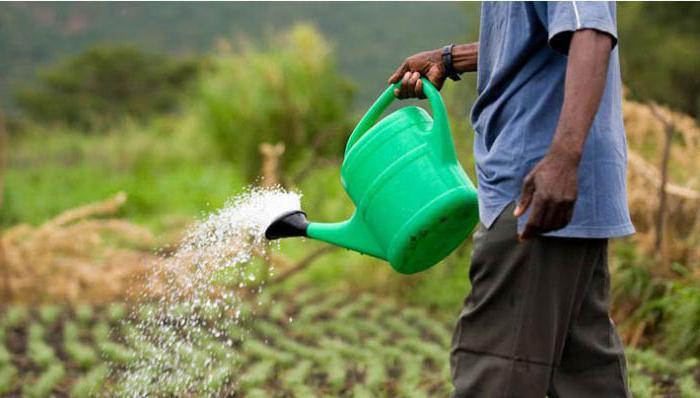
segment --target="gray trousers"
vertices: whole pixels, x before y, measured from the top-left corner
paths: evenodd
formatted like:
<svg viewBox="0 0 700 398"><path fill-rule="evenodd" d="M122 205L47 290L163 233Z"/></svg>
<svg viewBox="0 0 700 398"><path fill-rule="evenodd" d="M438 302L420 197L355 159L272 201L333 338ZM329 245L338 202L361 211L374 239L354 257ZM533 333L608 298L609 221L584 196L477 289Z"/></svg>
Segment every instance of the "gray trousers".
<svg viewBox="0 0 700 398"><path fill-rule="evenodd" d="M512 214L514 205L510 204L488 230L481 225L474 236L474 249L470 273L472 291L466 299L454 332L450 359L455 398L471 397L500 398L556 398L604 398L631 397L627 384L624 351L608 313L609 301L609 280L606 239L586 239L539 237L520 243L517 239L517 220Z"/></svg>

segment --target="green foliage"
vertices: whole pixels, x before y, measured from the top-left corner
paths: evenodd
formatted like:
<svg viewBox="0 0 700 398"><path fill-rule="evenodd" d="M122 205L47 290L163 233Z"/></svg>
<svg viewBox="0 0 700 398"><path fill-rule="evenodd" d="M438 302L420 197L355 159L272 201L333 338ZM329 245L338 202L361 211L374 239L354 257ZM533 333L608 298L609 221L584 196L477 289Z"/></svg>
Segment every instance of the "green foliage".
<svg viewBox="0 0 700 398"><path fill-rule="evenodd" d="M186 358L193 372L214 361L201 386L187 393L197 397L198 391L228 391L243 396L297 396L418 397L447 396L450 390L448 352L451 324L440 320L416 306L403 307L390 300L366 293L358 294L344 290L311 288L291 291L275 287L275 292L262 300L256 316L237 323L223 314L209 321L218 323L225 336L215 336L213 331L200 330L190 336L197 344L178 348L177 355ZM119 325L111 334L108 319L109 308L95 308L91 322L77 322L68 311L58 317L64 319L62 343L70 359L62 364L57 357L46 361L34 361L32 352L39 341L52 350L39 319L28 319L21 330L27 332L28 354L33 364L44 363L20 376L10 360L0 364L0 392L19 395L20 380L31 380L20 391L27 397L46 397L64 388L74 397L101 396L133 396L132 385L156 380L151 391L153 396L181 395L184 387L176 372L171 375L144 374L148 379L120 379L123 365L135 359L156 355L157 348L145 340L136 326L128 320L113 322ZM699 386L693 375L700 370L700 362L694 358L678 361L668 359L648 350L629 350L627 354L630 384L636 397L653 398L663 396L696 397ZM110 352L109 347L123 354L103 355L103 361L91 361L79 367L76 354L66 347L82 337L86 337L81 344L88 349ZM276 322L270 318L270 310L281 305L281 311L295 320ZM299 313L309 306L314 307L303 316ZM222 338L233 340L231 345L222 343ZM172 330L164 334L183 332Z"/></svg>
<svg viewBox="0 0 700 398"><path fill-rule="evenodd" d="M6 227L18 223L39 224L65 210L109 197L120 191L127 192L128 199L120 214L137 223L144 223L158 231L168 228L181 227L204 210L221 206L227 198L241 190L244 184L233 166L212 155L215 151L194 127L191 118L166 117L154 120L145 126L129 125L102 136L87 136L75 130L56 130L46 135L41 127L12 139L9 163L5 178L5 200L0 208L0 225Z"/></svg>
<svg viewBox="0 0 700 398"><path fill-rule="evenodd" d="M61 363L55 363L46 369L33 383L24 385L22 390L25 397L30 398L39 398L48 397L61 380L65 375L65 369Z"/></svg>
<svg viewBox="0 0 700 398"><path fill-rule="evenodd" d="M88 304L80 304L75 310L75 317L80 323L85 324L89 322L93 317L94 312L92 306Z"/></svg>
<svg viewBox="0 0 700 398"><path fill-rule="evenodd" d="M626 321L620 326L624 329L633 329L642 325L656 332L648 337L655 347L661 348L672 357L678 358L700 355L700 288L692 275L683 267L677 264L673 267L679 274L677 278L671 278L655 276L652 272L653 263L638 256L636 249L628 243L620 242L616 247L616 259L613 270L613 306L631 308L631 313L627 315Z"/></svg>
<svg viewBox="0 0 700 398"><path fill-rule="evenodd" d="M27 341L27 356L35 365L41 368L46 368L57 363L57 358L54 349L44 340L45 336L44 328L39 323L32 323L29 327Z"/></svg>
<svg viewBox="0 0 700 398"><path fill-rule="evenodd" d="M112 303L108 305L107 312L108 317L109 321L114 322L120 321L125 318L128 314L128 309L125 303Z"/></svg>
<svg viewBox="0 0 700 398"><path fill-rule="evenodd" d="M90 369L97 363L98 357L95 351L91 346L84 344L80 341L78 324L69 321L64 323L63 332L63 346L65 351L70 359L83 369ZM83 321L82 324L86 324Z"/></svg>
<svg viewBox="0 0 700 398"><path fill-rule="evenodd" d="M42 321L47 325L53 324L58 318L63 310L59 306L51 305L42 306L39 310L39 316Z"/></svg>
<svg viewBox="0 0 700 398"><path fill-rule="evenodd" d="M39 87L26 87L17 92L18 105L35 121L58 123L91 130L105 127L127 117L142 119L148 116L173 110L181 94L189 83L196 75L199 67L197 61L176 59L161 54L147 53L135 47L126 45L95 46L75 56L59 61L39 72Z"/></svg>
<svg viewBox="0 0 700 398"><path fill-rule="evenodd" d="M22 306L13 306L8 308L4 316L3 324L7 327L17 327L27 319L28 313L26 307Z"/></svg>
<svg viewBox="0 0 700 398"><path fill-rule="evenodd" d="M110 368L106 364L102 364L92 369L78 380L75 383L71 388L70 392L70 396L76 398L87 398L95 396L106 379Z"/></svg>
<svg viewBox="0 0 700 398"><path fill-rule="evenodd" d="M652 100L665 103L696 117L700 117L700 76L697 71L700 64L700 24L700 5L696 3L675 4L672 8L660 3L632 2L620 4L618 14L621 58L625 83L629 86L633 97L646 100Z"/></svg>
<svg viewBox="0 0 700 398"><path fill-rule="evenodd" d="M337 73L330 47L318 31L308 26L297 26L281 38L269 44L268 48L246 45L237 53L222 52L212 59L212 72L203 75L193 105L201 112L202 130L213 137L223 157L235 162L250 182L258 175L260 168L259 144L263 142L275 143L283 141L286 145L283 170L289 170L311 155L337 155L341 148L343 135L349 129L347 117L351 102L351 88L347 80Z"/></svg>
<svg viewBox="0 0 700 398"><path fill-rule="evenodd" d="M17 369L13 365L9 364L0 365L0 394L8 393L13 387L18 374Z"/></svg>
<svg viewBox="0 0 700 398"><path fill-rule="evenodd" d="M666 347L671 355L678 357L693 355L700 357L700 314L700 287L691 281L686 282L680 281L673 282L670 290L667 295L663 298L663 305L666 311L664 315L664 321L662 329Z"/></svg>
<svg viewBox="0 0 700 398"><path fill-rule="evenodd" d="M693 379L699 368L698 359L694 358L683 361L671 361L652 351L644 351L629 349L626 354L628 362L629 384L633 394L637 398L651 398L671 396L679 396L683 398L695 398L700 396L697 382Z"/></svg>

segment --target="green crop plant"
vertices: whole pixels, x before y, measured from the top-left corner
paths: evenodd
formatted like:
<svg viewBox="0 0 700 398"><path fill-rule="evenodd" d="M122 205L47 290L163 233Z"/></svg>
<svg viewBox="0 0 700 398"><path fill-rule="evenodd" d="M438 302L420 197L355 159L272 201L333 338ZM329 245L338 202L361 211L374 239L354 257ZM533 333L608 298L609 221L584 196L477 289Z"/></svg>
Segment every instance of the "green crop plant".
<svg viewBox="0 0 700 398"><path fill-rule="evenodd" d="M282 303L278 302L274 302L270 304L268 311L268 316L273 320L279 322L289 322L289 316L286 311L286 306Z"/></svg>
<svg viewBox="0 0 700 398"><path fill-rule="evenodd" d="M403 395L408 396L417 392L421 392L418 387L423 375L423 365L420 356L410 355L404 355L401 361L402 371L399 382L399 390Z"/></svg>
<svg viewBox="0 0 700 398"><path fill-rule="evenodd" d="M77 324L70 321L64 322L63 333L63 346L70 359L76 363L80 367L84 369L89 369L97 362L98 357L95 351L91 346L81 343L79 336L79 330Z"/></svg>
<svg viewBox="0 0 700 398"><path fill-rule="evenodd" d="M365 350L359 347L346 343L340 339L324 337L319 341L319 345L323 348L325 352L331 352L329 353L339 354L346 358L354 360L363 360L367 355Z"/></svg>
<svg viewBox="0 0 700 398"><path fill-rule="evenodd" d="M415 326L409 324L400 318L387 317L384 322L388 328L397 333L403 336L415 338L419 338L420 334L418 330Z"/></svg>
<svg viewBox="0 0 700 398"><path fill-rule="evenodd" d="M223 326L226 336L233 341L238 342L243 341L249 333L249 330L243 328L238 324L232 321L229 321Z"/></svg>
<svg viewBox="0 0 700 398"><path fill-rule="evenodd" d="M700 389L697 385L693 376L694 375L687 375L678 380L678 384L680 392L680 398L700 398Z"/></svg>
<svg viewBox="0 0 700 398"><path fill-rule="evenodd" d="M128 314L128 309L125 303L110 303L107 308L107 319L111 322L115 323L120 321L124 319Z"/></svg>
<svg viewBox="0 0 700 398"><path fill-rule="evenodd" d="M254 323L255 330L264 335L270 338L276 339L284 336L283 330L277 325L268 321L261 319Z"/></svg>
<svg viewBox="0 0 700 398"><path fill-rule="evenodd" d="M352 343L358 343L360 340L360 333L354 328L352 324L348 324L347 322L340 319L333 319L326 322L328 332L343 338L348 341Z"/></svg>
<svg viewBox="0 0 700 398"><path fill-rule="evenodd" d="M70 390L70 396L73 398L87 398L95 396L102 384L106 381L109 371L109 366L105 364L101 364L93 368L74 383Z"/></svg>
<svg viewBox="0 0 700 398"><path fill-rule="evenodd" d="M0 365L0 394L4 394L7 393L13 389L18 373L17 369L13 365L9 363L7 364Z"/></svg>
<svg viewBox="0 0 700 398"><path fill-rule="evenodd" d="M369 321L365 319L357 319L353 322L352 326L360 332L366 335L383 335L386 331L385 329L374 322Z"/></svg>
<svg viewBox="0 0 700 398"><path fill-rule="evenodd" d="M264 360L271 360L285 367L292 366L295 362L295 357L291 354L272 347L258 340L248 339L243 342L242 350L245 354L260 358Z"/></svg>
<svg viewBox="0 0 700 398"><path fill-rule="evenodd" d="M44 341L44 328L38 323L33 323L29 326L27 342L27 355L32 362L42 369L56 364L57 359L53 348Z"/></svg>
<svg viewBox="0 0 700 398"><path fill-rule="evenodd" d="M270 397L269 392L259 388L254 388L246 392L246 398L268 398Z"/></svg>
<svg viewBox="0 0 700 398"><path fill-rule="evenodd" d="M429 341L425 341L418 338L414 338L410 339L402 339L397 346L406 352L417 353L432 360L436 363L442 363L448 360L447 353L444 348Z"/></svg>
<svg viewBox="0 0 700 398"><path fill-rule="evenodd" d="M313 368L313 362L306 360L302 360L293 367L286 371L282 377L283 384L289 388L293 388L298 385L303 385L306 381L310 373Z"/></svg>
<svg viewBox="0 0 700 398"><path fill-rule="evenodd" d="M22 391L26 398L41 398L48 397L61 380L65 375L65 369L63 365L59 363L56 363L49 366L33 383L24 385Z"/></svg>
<svg viewBox="0 0 700 398"><path fill-rule="evenodd" d="M52 305L44 305L39 308L39 317L44 324L49 325L54 323L62 313L62 309L58 306Z"/></svg>
<svg viewBox="0 0 700 398"><path fill-rule="evenodd" d="M107 360L116 364L127 364L132 362L136 357L136 353L124 346L118 343L112 342L104 342L98 344L98 348L102 356Z"/></svg>
<svg viewBox="0 0 700 398"><path fill-rule="evenodd" d="M302 384L293 385L290 389L294 397L312 397L316 395L317 394L315 390L311 387L307 385Z"/></svg>
<svg viewBox="0 0 700 398"><path fill-rule="evenodd" d="M277 340L277 345L282 349L295 355L303 359L307 359L316 362L321 362L325 360L326 356L325 352L318 348L304 344L290 338L286 338Z"/></svg>
<svg viewBox="0 0 700 398"><path fill-rule="evenodd" d="M5 340L6 334L4 327L0 327L0 366L12 363L12 356L5 344Z"/></svg>
<svg viewBox="0 0 700 398"><path fill-rule="evenodd" d="M317 290L313 289L306 289L297 293L294 297L294 301L295 307L299 308L303 308L308 304L320 301L324 299L323 293Z"/></svg>
<svg viewBox="0 0 700 398"><path fill-rule="evenodd" d="M82 324L87 324L93 319L94 315L94 310L92 306L88 304L82 304L77 306L75 310L75 317L78 322Z"/></svg>
<svg viewBox="0 0 700 398"><path fill-rule="evenodd" d="M106 342L110 340L110 327L105 321L99 321L95 323L92 329L92 337L95 342L100 343Z"/></svg>
<svg viewBox="0 0 700 398"><path fill-rule="evenodd" d="M225 364L218 367L211 372L207 377L205 381L205 386L204 390L212 392L216 391L220 391L225 385L229 383L235 371L234 365L229 364Z"/></svg>
<svg viewBox="0 0 700 398"><path fill-rule="evenodd" d="M375 396L376 395L372 393L372 391L362 384L359 383L354 385L352 390L351 393L351 397L354 398L374 398Z"/></svg>
<svg viewBox="0 0 700 398"><path fill-rule="evenodd" d="M5 314L4 321L4 325L9 328L17 327L21 325L27 318L28 314L26 307L20 306L13 306L8 308Z"/></svg>
<svg viewBox="0 0 700 398"><path fill-rule="evenodd" d="M258 387L264 385L265 381L274 375L275 362L268 359L256 363L244 371L241 375L238 381L239 385L246 391L252 387Z"/></svg>
<svg viewBox="0 0 700 398"><path fill-rule="evenodd" d="M312 304L308 304L302 307L301 308L296 317L302 321L308 321L322 314L327 313L332 311L339 305L348 301L347 296L339 294L329 299Z"/></svg>
<svg viewBox="0 0 700 398"><path fill-rule="evenodd" d="M326 365L327 381L330 385L336 391L340 390L344 385L346 381L346 375L345 362L338 354L332 353Z"/></svg>
<svg viewBox="0 0 700 398"><path fill-rule="evenodd" d="M632 371L629 375L629 379L628 381L632 395L636 398L655 398L659 396L659 391L657 387L654 383L651 377L642 374L637 372Z"/></svg>
<svg viewBox="0 0 700 398"><path fill-rule="evenodd" d="M371 390L376 392L381 390L383 386L386 382L388 378L386 369L383 363L377 357L371 358L371 357L366 361L365 374L365 383Z"/></svg>
<svg viewBox="0 0 700 398"><path fill-rule="evenodd" d="M325 292L314 288L300 291L286 298L279 293L270 296L259 306L255 303L245 304L257 312L256 316L237 320L229 316L188 329L179 329L167 313L158 318L165 327L152 329L156 323L141 324L130 317L112 317L110 306L94 307L92 318L78 321L75 312L62 311L56 320L62 320L62 329L56 321L49 327L38 311L24 315L11 327L0 325L0 392L0 396L95 396L217 396L234 394L243 398L254 396L275 397L353 397L400 398L446 396L450 393L448 351L451 325L415 308L404 309L390 301L364 294L355 299L338 300L338 292ZM651 351L631 349L627 352L630 383L636 398L670 397L697 398L699 385L696 379L700 366L699 359L671 360ZM26 352L15 353L16 337L26 335ZM26 355L31 368L19 375L22 360L14 355ZM304 308L296 299L304 300L313 307L304 317L297 316ZM91 350L99 356L81 354L81 349ZM157 366L142 366L155 357ZM273 310L282 315L276 321L270 314ZM159 309L158 305L146 304L149 311ZM50 334L61 329L58 340ZM23 388L24 383L38 386ZM201 321L196 312L193 319Z"/></svg>
<svg viewBox="0 0 700 398"><path fill-rule="evenodd" d="M355 300L351 300L349 304L341 307L337 311L335 315L336 318L344 319L349 318L356 314L356 313L361 312L366 309L368 303L363 299L368 297L363 295L359 299Z"/></svg>

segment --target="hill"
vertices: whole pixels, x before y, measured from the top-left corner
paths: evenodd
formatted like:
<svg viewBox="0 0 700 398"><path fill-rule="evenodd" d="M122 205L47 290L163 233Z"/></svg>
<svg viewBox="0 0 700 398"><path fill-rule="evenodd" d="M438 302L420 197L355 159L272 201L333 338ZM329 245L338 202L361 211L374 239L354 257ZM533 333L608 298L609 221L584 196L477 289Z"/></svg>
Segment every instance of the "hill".
<svg viewBox="0 0 700 398"><path fill-rule="evenodd" d="M359 84L358 101L367 101L376 93L378 85L382 85L392 70L405 56L417 51L476 37L478 6L453 3L413 3L406 5L391 3L198 3L191 2L163 3L88 3L76 2L54 3L0 3L0 95L4 104L12 107L12 91L18 84L31 82L37 68L54 60L101 43L131 43L147 49L177 54L204 54L220 39L235 41L243 37L255 39L261 36L284 31L297 22L309 22L317 26L335 45L341 69Z"/></svg>

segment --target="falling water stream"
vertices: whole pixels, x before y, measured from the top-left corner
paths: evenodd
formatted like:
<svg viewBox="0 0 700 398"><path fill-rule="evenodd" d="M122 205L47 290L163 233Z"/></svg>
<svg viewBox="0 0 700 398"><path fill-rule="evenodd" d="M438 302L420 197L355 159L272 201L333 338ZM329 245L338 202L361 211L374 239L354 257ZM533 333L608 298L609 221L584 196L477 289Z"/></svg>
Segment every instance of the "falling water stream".
<svg viewBox="0 0 700 398"><path fill-rule="evenodd" d="M141 292L133 292L136 305L129 323L125 323L121 328L129 345L134 348L136 358L123 369L115 370L116 388L114 395L135 397L158 396L219 396L226 393L221 390L234 385L238 352L230 336L238 331L244 316L244 293L261 293L263 286L259 280L260 268L254 259L262 257L270 250L270 245L264 237L265 228L280 214L300 208L300 195L278 188L253 188L227 202L223 208L211 213L188 229L176 251L153 264L146 284L148 288Z"/></svg>

